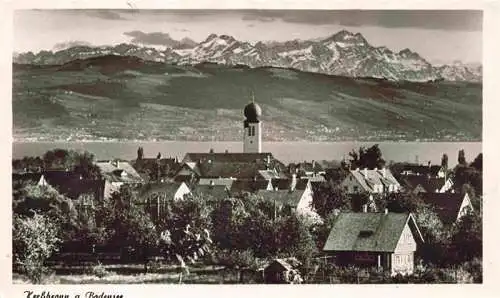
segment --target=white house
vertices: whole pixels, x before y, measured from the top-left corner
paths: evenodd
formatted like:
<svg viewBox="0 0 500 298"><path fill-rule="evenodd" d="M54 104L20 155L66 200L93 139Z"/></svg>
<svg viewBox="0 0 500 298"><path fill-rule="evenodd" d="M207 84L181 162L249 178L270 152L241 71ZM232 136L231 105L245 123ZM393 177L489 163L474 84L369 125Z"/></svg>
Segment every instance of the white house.
<svg viewBox="0 0 500 298"><path fill-rule="evenodd" d="M350 170L346 178L342 181L341 186L348 194L352 194L367 193L371 194L380 193L384 193L399 192L401 188L399 182L395 179L390 170L385 168L370 170L366 168L364 169Z"/></svg>

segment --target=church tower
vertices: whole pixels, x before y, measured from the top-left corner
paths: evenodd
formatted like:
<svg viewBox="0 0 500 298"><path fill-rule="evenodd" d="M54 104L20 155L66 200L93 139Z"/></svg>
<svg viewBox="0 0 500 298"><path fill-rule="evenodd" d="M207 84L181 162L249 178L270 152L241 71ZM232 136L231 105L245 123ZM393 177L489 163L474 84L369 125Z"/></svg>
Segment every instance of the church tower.
<svg viewBox="0 0 500 298"><path fill-rule="evenodd" d="M246 119L244 121L243 151L245 153L260 153L262 150L262 132L261 123L259 119L262 112L260 106L254 102L252 98L252 102L245 106L244 111L244 115Z"/></svg>

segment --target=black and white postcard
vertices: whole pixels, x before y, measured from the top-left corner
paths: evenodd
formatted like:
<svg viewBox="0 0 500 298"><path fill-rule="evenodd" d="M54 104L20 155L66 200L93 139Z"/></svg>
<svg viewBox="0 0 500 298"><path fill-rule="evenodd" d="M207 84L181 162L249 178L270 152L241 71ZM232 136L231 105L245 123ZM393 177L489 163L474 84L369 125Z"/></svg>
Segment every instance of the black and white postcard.
<svg viewBox="0 0 500 298"><path fill-rule="evenodd" d="M5 227L3 268L17 297L38 298L74 297L97 298L133 297L160 285L187 288L191 285L288 285L285 292L321 284L322 292L333 293L340 286L389 284L396 288L419 284L485 284L486 250L486 215L499 194L492 185L489 189L483 169L483 140L494 144L494 135L486 131L486 92L483 87L488 60L484 57L486 40L486 6L468 7L459 3L454 7L357 7L301 5L262 6L180 6L143 6L138 2L121 3L115 8L74 4L70 6L30 7L8 5L11 41L6 51L9 83L1 86L12 98L4 98L11 140L3 140L11 154L5 154ZM120 287L102 287L108 285L142 285L131 293ZM492 168L493 156L486 159L485 167ZM77 291L60 285L79 286Z"/></svg>

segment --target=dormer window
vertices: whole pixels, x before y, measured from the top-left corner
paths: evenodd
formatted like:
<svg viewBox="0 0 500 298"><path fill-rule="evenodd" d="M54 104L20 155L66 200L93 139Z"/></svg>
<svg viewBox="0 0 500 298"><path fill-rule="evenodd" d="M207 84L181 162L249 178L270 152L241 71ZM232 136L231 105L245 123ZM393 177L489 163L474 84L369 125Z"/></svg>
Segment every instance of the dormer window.
<svg viewBox="0 0 500 298"><path fill-rule="evenodd" d="M374 233L374 231L372 230L361 230L359 233L359 237L362 238L367 238L373 235Z"/></svg>

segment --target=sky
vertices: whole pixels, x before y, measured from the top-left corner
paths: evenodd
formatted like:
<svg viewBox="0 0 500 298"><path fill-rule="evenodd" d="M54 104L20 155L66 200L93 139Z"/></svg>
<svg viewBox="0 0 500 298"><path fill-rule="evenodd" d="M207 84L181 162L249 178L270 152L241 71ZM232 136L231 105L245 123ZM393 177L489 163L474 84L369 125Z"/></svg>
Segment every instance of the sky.
<svg viewBox="0 0 500 298"><path fill-rule="evenodd" d="M361 33L372 46L385 46L395 52L407 48L418 53L429 62L437 64L448 63L459 60L465 63L482 63L482 12L470 10L306 10L111 10L85 10L17 10L14 15L14 33L13 52L19 52L62 49L70 45L110 45L126 42L133 42L155 46L164 45L171 38L178 40L187 37L199 42L205 40L210 33L230 35L240 40L252 42L263 41L278 41L327 37L343 29L356 33Z"/></svg>

